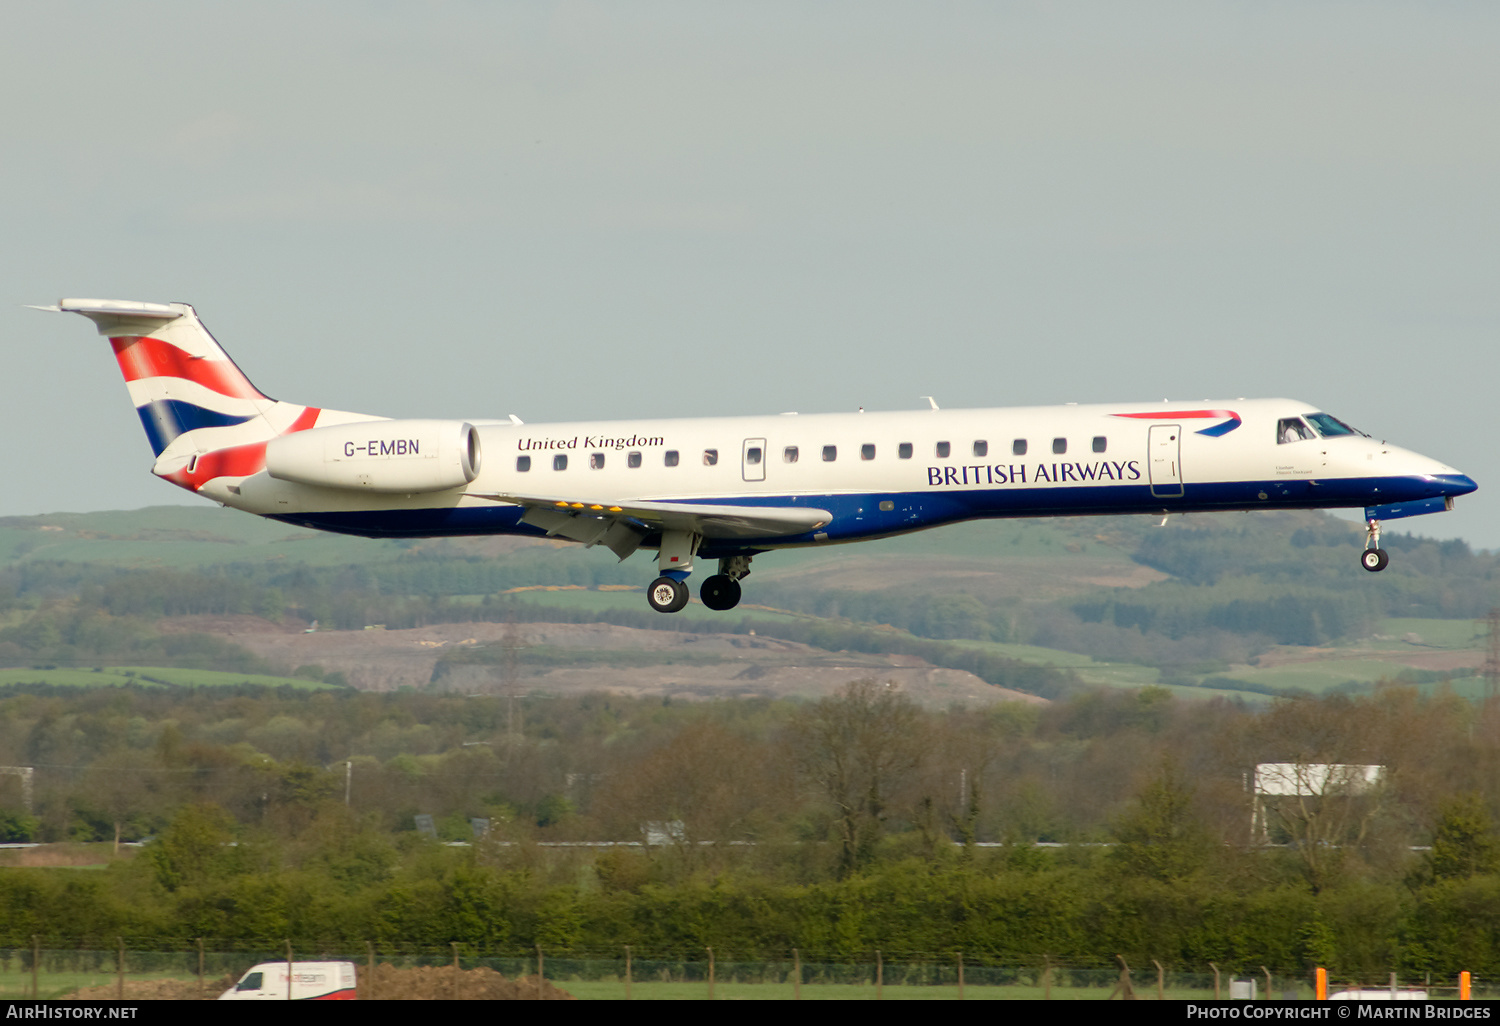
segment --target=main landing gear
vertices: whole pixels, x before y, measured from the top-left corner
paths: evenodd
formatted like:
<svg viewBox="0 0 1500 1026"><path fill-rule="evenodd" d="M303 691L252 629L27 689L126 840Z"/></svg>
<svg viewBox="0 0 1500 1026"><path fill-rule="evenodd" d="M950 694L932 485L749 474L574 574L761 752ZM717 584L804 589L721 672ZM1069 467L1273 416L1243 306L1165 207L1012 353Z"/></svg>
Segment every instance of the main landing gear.
<svg viewBox="0 0 1500 1026"><path fill-rule="evenodd" d="M735 607L741 599L742 590L739 581L749 575L750 556L735 556L719 559L719 573L706 579L700 589L700 598L704 605L715 611L726 611Z"/></svg>
<svg viewBox="0 0 1500 1026"><path fill-rule="evenodd" d="M1380 533L1380 522L1374 519L1368 519L1366 526L1366 546L1360 557L1362 566L1368 571L1375 572L1383 570L1389 564L1389 557L1385 550L1379 547Z"/></svg>
<svg viewBox="0 0 1500 1026"><path fill-rule="evenodd" d="M664 531L658 557L659 577L648 587L647 598L652 608L661 613L672 613L682 610L689 602L690 593L686 580L693 570L693 559L702 541L701 536L682 531ZM733 556L719 559L719 573L706 579L700 589L701 602L710 609L722 612L734 608L741 599L740 580L749 575L750 556Z"/></svg>

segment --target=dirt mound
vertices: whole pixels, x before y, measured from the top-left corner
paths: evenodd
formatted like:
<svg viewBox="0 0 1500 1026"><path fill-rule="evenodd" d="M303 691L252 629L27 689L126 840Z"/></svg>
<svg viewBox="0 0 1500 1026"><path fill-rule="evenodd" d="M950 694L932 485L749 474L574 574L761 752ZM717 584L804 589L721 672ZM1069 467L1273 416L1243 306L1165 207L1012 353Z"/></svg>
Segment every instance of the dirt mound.
<svg viewBox="0 0 1500 1026"><path fill-rule="evenodd" d="M378 1000L533 1000L538 998L537 977L533 976L509 980L497 972L486 968L463 970L447 966L421 967L398 969L388 964L381 964L376 968L373 997ZM573 996L543 980L539 997L552 1000L572 1000ZM367 976L361 970L361 997L366 996Z"/></svg>
<svg viewBox="0 0 1500 1026"><path fill-rule="evenodd" d="M218 979L205 980L201 989L196 980L159 979L155 980L125 980L123 995L124 1000L213 1000L235 984L237 978L227 975ZM63 996L60 1000L97 1001L116 1001L118 995L117 984L112 983L107 985L82 989Z"/></svg>

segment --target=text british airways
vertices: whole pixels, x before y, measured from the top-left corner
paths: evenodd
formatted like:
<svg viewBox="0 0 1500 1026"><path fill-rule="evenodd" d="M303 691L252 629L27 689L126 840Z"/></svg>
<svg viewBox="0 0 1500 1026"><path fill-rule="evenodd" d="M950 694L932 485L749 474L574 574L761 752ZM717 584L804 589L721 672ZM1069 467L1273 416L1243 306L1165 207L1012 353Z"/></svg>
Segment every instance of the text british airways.
<svg viewBox="0 0 1500 1026"><path fill-rule="evenodd" d="M1106 480L1117 481L1139 481L1142 476L1138 461L1111 461L989 465L929 466L927 470L929 486L1002 485L1049 483L1083 483Z"/></svg>

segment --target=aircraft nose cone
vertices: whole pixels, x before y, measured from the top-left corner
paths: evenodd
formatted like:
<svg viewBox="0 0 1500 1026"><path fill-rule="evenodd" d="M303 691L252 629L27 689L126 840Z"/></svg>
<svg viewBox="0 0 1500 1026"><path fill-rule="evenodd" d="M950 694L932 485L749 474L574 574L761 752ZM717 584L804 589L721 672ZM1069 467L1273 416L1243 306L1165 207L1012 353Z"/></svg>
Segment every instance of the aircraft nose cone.
<svg viewBox="0 0 1500 1026"><path fill-rule="evenodd" d="M1442 494L1446 496L1460 496L1476 491L1479 486L1469 476L1461 474L1445 474L1436 476L1435 480L1441 489Z"/></svg>

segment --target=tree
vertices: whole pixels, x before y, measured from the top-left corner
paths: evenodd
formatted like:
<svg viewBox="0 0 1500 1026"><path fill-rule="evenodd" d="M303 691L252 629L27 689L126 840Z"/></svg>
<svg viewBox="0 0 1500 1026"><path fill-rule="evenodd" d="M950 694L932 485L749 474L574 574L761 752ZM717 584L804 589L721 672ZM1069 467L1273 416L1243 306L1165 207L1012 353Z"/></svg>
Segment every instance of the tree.
<svg viewBox="0 0 1500 1026"><path fill-rule="evenodd" d="M144 753L122 750L96 759L86 775L87 791L95 807L107 817L113 828L114 854L118 855L122 836L128 827L135 826L158 802L151 774L152 767L144 765L149 757Z"/></svg>
<svg viewBox="0 0 1500 1026"><path fill-rule="evenodd" d="M1212 848L1212 838L1194 809L1194 792L1176 762L1169 758L1162 762L1160 769L1137 794L1131 808L1115 825L1114 833L1118 843L1111 853L1112 859L1129 874L1170 881L1187 875L1204 864Z"/></svg>
<svg viewBox="0 0 1500 1026"><path fill-rule="evenodd" d="M839 874L848 877L866 862L882 832L891 794L902 778L920 764L928 749L925 726L919 708L891 684L868 679L852 682L831 697L822 699L791 725L797 767L803 776L833 807L839 825Z"/></svg>
<svg viewBox="0 0 1500 1026"><path fill-rule="evenodd" d="M1500 848L1490 816L1479 794L1470 794L1452 798L1443 804L1441 816L1425 859L1425 874L1430 880L1463 879L1482 874L1493 874L1500 870Z"/></svg>
<svg viewBox="0 0 1500 1026"><path fill-rule="evenodd" d="M168 890L205 883L219 875L228 861L226 845L232 840L231 820L223 810L216 806L204 804L186 807L178 812L156 843L148 849L148 855L155 868L159 882Z"/></svg>

